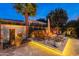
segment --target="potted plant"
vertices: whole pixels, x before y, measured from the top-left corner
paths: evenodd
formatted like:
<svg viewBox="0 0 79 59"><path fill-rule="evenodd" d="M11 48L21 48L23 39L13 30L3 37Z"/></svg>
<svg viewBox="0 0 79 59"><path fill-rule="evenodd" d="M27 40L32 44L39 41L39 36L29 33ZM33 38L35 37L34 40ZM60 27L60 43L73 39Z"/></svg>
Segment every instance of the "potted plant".
<svg viewBox="0 0 79 59"><path fill-rule="evenodd" d="M18 47L21 45L22 39L22 33L18 33L15 40L15 46Z"/></svg>

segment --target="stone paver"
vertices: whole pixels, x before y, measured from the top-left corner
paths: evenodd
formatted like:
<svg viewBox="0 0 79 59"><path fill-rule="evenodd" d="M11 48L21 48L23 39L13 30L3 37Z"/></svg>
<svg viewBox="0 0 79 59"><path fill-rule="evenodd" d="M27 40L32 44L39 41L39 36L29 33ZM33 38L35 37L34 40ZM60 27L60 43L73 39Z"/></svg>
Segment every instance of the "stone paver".
<svg viewBox="0 0 79 59"><path fill-rule="evenodd" d="M23 46L16 48L14 47L13 49L13 47L8 49L2 50L0 50L0 56L47 56L49 55L39 49L35 47L30 46L26 44L23 45Z"/></svg>
<svg viewBox="0 0 79 59"><path fill-rule="evenodd" d="M75 55L79 56L79 40L75 40L77 39L73 40L74 42L73 43L73 47L75 54Z"/></svg>

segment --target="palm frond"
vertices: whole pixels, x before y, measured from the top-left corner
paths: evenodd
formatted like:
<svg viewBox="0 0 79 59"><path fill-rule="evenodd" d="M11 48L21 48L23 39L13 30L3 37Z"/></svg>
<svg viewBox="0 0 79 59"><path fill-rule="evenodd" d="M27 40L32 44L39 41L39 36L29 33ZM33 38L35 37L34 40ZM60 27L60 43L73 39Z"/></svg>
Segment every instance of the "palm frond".
<svg viewBox="0 0 79 59"><path fill-rule="evenodd" d="M36 4L32 3L18 3L14 5L14 7L16 10L24 15L25 15L26 11L27 12L29 16L34 16L36 13Z"/></svg>

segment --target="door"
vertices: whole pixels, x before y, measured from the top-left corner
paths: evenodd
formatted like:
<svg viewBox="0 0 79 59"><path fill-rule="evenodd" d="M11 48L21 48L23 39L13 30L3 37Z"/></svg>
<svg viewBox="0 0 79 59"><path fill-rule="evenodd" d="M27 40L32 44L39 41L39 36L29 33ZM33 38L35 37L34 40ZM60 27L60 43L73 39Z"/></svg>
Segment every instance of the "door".
<svg viewBox="0 0 79 59"><path fill-rule="evenodd" d="M10 45L14 45L15 37L15 29L9 29L9 41Z"/></svg>

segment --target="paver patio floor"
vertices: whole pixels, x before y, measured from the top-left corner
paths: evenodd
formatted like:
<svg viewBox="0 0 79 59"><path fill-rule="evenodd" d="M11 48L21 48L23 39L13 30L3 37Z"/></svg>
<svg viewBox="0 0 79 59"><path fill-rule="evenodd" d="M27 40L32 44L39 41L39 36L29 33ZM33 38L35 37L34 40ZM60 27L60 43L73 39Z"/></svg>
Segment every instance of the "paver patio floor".
<svg viewBox="0 0 79 59"><path fill-rule="evenodd" d="M50 52L50 54L45 52L46 52L48 49L46 48L47 50L43 51L45 49L41 50L42 46L39 46L37 47L37 45L34 45L38 43L35 43L33 42L33 43L31 42L32 44L27 44L26 43L22 45L20 47L12 47L12 48L9 48L4 50L0 50L0 56L57 56L53 52L55 51L52 52ZM73 50L75 53L74 55L76 55L76 56L79 55L79 49L78 46L79 46L79 40L72 40L73 41ZM53 50L55 50L54 48ZM53 54L51 55L51 53ZM45 48L45 47L42 47ZM34 44L32 45L32 44Z"/></svg>
<svg viewBox="0 0 79 59"><path fill-rule="evenodd" d="M2 50L0 50L0 56L50 56L48 54L40 50L40 49L33 46L29 46L28 44L25 44L21 46L16 48L14 47L8 49Z"/></svg>

